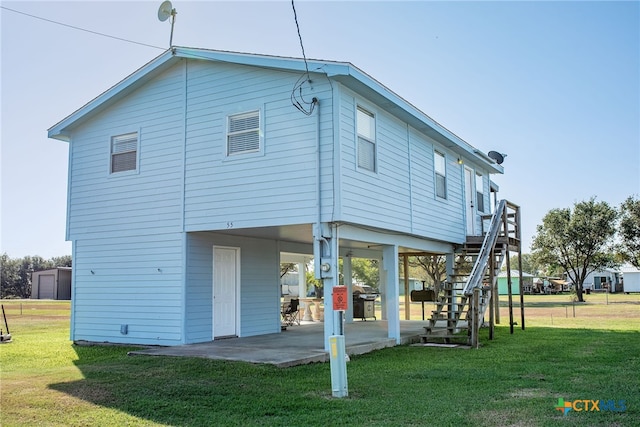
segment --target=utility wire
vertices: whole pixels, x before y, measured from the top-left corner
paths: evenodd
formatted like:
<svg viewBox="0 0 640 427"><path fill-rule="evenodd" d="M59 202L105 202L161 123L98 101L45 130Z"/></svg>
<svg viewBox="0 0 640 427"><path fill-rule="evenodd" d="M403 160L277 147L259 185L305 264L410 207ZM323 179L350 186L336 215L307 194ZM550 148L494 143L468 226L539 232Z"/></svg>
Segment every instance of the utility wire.
<svg viewBox="0 0 640 427"><path fill-rule="evenodd" d="M77 30L113 39L130 43L153 48L162 50L166 50L165 48L135 41L99 32L90 30L53 20L34 15L24 12L9 8L4 6L0 6L0 8L8 11L27 16L36 19Z"/></svg>
<svg viewBox="0 0 640 427"><path fill-rule="evenodd" d="M307 76L309 79L309 73L307 61L305 53L302 39L298 22L297 15L295 7L294 0L291 0L292 10L293 8L294 18L295 22L300 43L306 70Z"/></svg>
<svg viewBox="0 0 640 427"><path fill-rule="evenodd" d="M291 102L298 110L306 115L311 115L313 112L317 102L315 96L310 102L304 99L303 94L303 87L306 83L310 86L311 82L309 70L298 21L295 7L294 0L291 0L292 7L299 40L305 65L306 75L302 75L295 84L291 94Z"/></svg>

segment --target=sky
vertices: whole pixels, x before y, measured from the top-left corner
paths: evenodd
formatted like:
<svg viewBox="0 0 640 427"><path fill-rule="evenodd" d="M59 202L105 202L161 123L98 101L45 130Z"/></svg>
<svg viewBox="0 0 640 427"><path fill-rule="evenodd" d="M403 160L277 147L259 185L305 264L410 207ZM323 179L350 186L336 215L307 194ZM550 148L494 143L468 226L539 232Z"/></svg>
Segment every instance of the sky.
<svg viewBox="0 0 640 427"><path fill-rule="evenodd" d="M610 2L553 2L315 1L294 2L306 58L351 62L479 150L505 152L504 174L491 176L500 188L499 196L521 206L523 250L527 254L538 226L549 209L569 207L593 197L616 207L627 197L640 194L640 1ZM71 244L65 240L68 144L47 138L46 130L163 52L169 46L170 21L160 22L156 14L161 1L69 1L0 1L1 163L0 251L15 257L38 255L47 258L71 254ZM198 2L174 0L176 15L173 45L285 56L303 57L292 8L289 0L271 1Z"/></svg>

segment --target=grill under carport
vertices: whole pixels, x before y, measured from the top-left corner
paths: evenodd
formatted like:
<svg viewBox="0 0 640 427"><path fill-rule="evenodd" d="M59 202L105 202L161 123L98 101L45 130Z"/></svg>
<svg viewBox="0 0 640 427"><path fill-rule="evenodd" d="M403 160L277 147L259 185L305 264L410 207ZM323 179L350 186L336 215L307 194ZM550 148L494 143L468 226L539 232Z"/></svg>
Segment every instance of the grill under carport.
<svg viewBox="0 0 640 427"><path fill-rule="evenodd" d="M370 286L362 285L364 286L354 286L353 297L353 318L359 318L364 321L368 318L372 318L376 321L375 310L375 302L379 294Z"/></svg>

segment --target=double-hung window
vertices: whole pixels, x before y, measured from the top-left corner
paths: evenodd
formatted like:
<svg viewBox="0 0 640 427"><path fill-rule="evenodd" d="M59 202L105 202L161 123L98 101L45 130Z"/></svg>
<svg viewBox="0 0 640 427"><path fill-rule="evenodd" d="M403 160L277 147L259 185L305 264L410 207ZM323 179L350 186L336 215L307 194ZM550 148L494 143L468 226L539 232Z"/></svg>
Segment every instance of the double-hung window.
<svg viewBox="0 0 640 427"><path fill-rule="evenodd" d="M229 115L227 122L227 156L231 156L239 154L251 153L260 151L260 111L256 110L239 114Z"/></svg>
<svg viewBox="0 0 640 427"><path fill-rule="evenodd" d="M374 172L376 171L376 151L375 128L375 118L374 114L360 107L357 107L356 128L357 126L357 163L359 168L365 169Z"/></svg>
<svg viewBox="0 0 640 427"><path fill-rule="evenodd" d="M115 136L111 138L110 174L112 174L127 171L133 171L137 170L138 162L138 133L136 132Z"/></svg>
<svg viewBox="0 0 640 427"><path fill-rule="evenodd" d="M446 193L447 189L446 180L446 166L445 155L437 151L434 151L434 160L435 178L435 182L436 196L441 198L446 199Z"/></svg>
<svg viewBox="0 0 640 427"><path fill-rule="evenodd" d="M480 174L476 173L475 185L476 191L476 204L478 212L484 212L484 197L483 180L483 176Z"/></svg>

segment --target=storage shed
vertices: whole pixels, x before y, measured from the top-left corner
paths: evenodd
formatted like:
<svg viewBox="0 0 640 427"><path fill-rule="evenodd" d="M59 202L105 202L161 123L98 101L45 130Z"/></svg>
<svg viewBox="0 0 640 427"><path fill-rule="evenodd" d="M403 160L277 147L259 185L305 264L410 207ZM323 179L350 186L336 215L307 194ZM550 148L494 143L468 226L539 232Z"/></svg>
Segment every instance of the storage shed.
<svg viewBox="0 0 640 427"><path fill-rule="evenodd" d="M32 286L31 299L37 299L71 300L71 285L72 267L57 267L57 268L38 271L32 273Z"/></svg>
<svg viewBox="0 0 640 427"><path fill-rule="evenodd" d="M499 295L508 295L508 290L507 281L508 279L506 270L499 273L497 280ZM511 284L512 294L515 295L520 293L519 289L520 279L520 272L517 270L511 270ZM523 272L522 272L524 292L527 293L531 293L533 285L533 275Z"/></svg>
<svg viewBox="0 0 640 427"><path fill-rule="evenodd" d="M634 267L628 264L624 265L620 268L623 276L623 290L625 293L636 292L640 292L640 269Z"/></svg>

